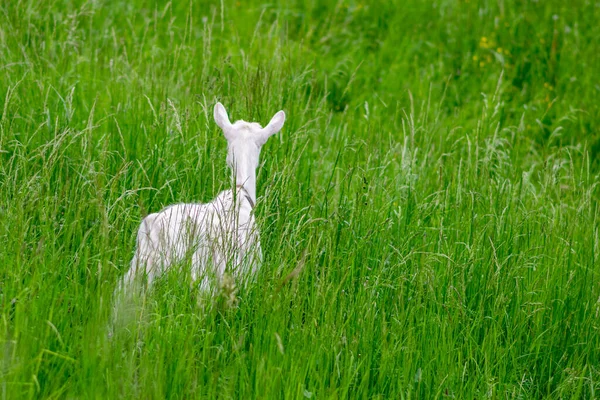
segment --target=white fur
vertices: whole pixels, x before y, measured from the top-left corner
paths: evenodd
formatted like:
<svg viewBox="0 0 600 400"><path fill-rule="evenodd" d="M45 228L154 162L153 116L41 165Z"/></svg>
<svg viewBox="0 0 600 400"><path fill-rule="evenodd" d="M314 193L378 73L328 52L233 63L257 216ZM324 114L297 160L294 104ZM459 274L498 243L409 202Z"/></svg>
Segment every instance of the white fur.
<svg viewBox="0 0 600 400"><path fill-rule="evenodd" d="M221 128L228 143L227 163L232 169L237 189L223 191L210 203L175 204L144 218L138 231L137 246L131 265L121 284L123 288L131 285L138 276L146 274L148 284L175 264L191 265L191 276L194 281L200 279L200 289L213 290L226 271L243 284L257 271L262 259L259 236L256 226L252 209L256 201L256 174L261 148L270 136L276 133L284 126L285 114L282 110L277 113L264 129L257 123L251 123L240 120L231 125L226 111L221 103L216 103L214 110L215 123Z"/></svg>

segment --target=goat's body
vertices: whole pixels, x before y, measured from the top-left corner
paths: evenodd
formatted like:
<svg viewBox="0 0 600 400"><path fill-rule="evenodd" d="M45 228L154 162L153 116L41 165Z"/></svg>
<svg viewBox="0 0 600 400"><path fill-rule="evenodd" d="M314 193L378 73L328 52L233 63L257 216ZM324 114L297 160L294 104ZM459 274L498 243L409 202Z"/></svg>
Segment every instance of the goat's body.
<svg viewBox="0 0 600 400"><path fill-rule="evenodd" d="M168 207L157 213L148 215L142 222L138 231L136 251L132 260L130 269L124 278L124 285L129 285L142 273L146 273L148 284L175 264L190 265L192 281L200 280L199 285L202 290L215 289L211 283L220 281L226 271L238 280L244 282L255 273L262 258L259 238L252 212L252 205L243 188L235 192L231 190L222 191L212 202L204 204L176 204Z"/></svg>
<svg viewBox="0 0 600 400"><path fill-rule="evenodd" d="M226 272L238 283L244 285L254 276L262 260L259 237L252 210L256 201L256 173L261 149L268 139L282 128L285 120L285 112L278 111L265 128L256 123L239 120L232 125L223 104L217 103L214 109L215 122L222 130L228 145L227 162L233 173L233 181L238 189L222 191L210 204L175 204L144 218L138 230L137 245L129 270L121 282L121 288L126 290L140 277L146 275L148 286L159 276L176 265L190 268L192 280L198 283L201 289L213 292L222 281Z"/></svg>

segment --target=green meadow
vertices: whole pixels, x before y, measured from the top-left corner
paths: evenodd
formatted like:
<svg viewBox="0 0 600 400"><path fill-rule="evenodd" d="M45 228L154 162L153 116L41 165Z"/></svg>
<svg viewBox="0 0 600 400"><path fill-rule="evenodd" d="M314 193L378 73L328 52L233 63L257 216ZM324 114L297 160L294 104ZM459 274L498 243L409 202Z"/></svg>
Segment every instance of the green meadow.
<svg viewBox="0 0 600 400"><path fill-rule="evenodd" d="M600 397L600 4L595 1L464 0L408 1L295 0L285 1L5 0L0 2L0 399L175 399L192 398L327 399L350 398L399 399L588 399ZM217 295L212 306L201 304L185 269L166 274L132 307L129 322L112 330L113 291L129 266L142 217L177 202L207 202L232 185L226 161L226 141L213 119L212 108L220 100L232 118L265 123L281 108L288 116L283 130L263 146L258 174L256 218L265 259L254 284L235 293L235 302Z"/></svg>

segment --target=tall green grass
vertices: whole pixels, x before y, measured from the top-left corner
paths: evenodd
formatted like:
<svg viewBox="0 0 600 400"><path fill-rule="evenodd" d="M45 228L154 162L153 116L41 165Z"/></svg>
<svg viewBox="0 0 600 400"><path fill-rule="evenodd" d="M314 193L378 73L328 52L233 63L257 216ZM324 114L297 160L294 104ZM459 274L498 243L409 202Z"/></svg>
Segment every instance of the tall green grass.
<svg viewBox="0 0 600 400"><path fill-rule="evenodd" d="M600 390L599 179L600 133L599 76L600 10L595 2L453 1L357 2L353 1L201 2L23 0L0 3L0 395L5 398L596 398ZM166 275L140 303L134 322L108 338L112 293L133 255L137 227L144 216L174 202L208 201L230 185L224 138L212 120L212 107L218 99L226 105L232 118L265 122L280 108L289 115L284 130L263 147L256 212L265 259L256 284L238 294L238 307L201 309L187 281L175 273Z"/></svg>

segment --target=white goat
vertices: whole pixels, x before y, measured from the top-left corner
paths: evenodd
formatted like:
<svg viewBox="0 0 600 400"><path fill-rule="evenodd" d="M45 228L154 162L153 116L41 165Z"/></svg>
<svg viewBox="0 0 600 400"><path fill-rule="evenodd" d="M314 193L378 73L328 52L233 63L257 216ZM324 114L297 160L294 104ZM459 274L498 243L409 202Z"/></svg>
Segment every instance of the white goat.
<svg viewBox="0 0 600 400"><path fill-rule="evenodd" d="M236 186L235 190L224 190L212 202L204 204L176 204L149 215L142 221L137 236L137 247L129 269L120 286L125 289L140 275L146 274L148 287L161 274L170 268L173 264L190 262L192 281L201 280L199 284L201 290L215 290L215 283L219 283L226 271L238 282L244 283L254 275L262 260L259 237L253 214L256 198L256 174L261 148L271 136L282 129L285 119L285 112L278 111L264 129L259 124L239 120L232 125L223 104L217 103L214 108L214 119L223 132L228 144L227 163L232 170Z"/></svg>

